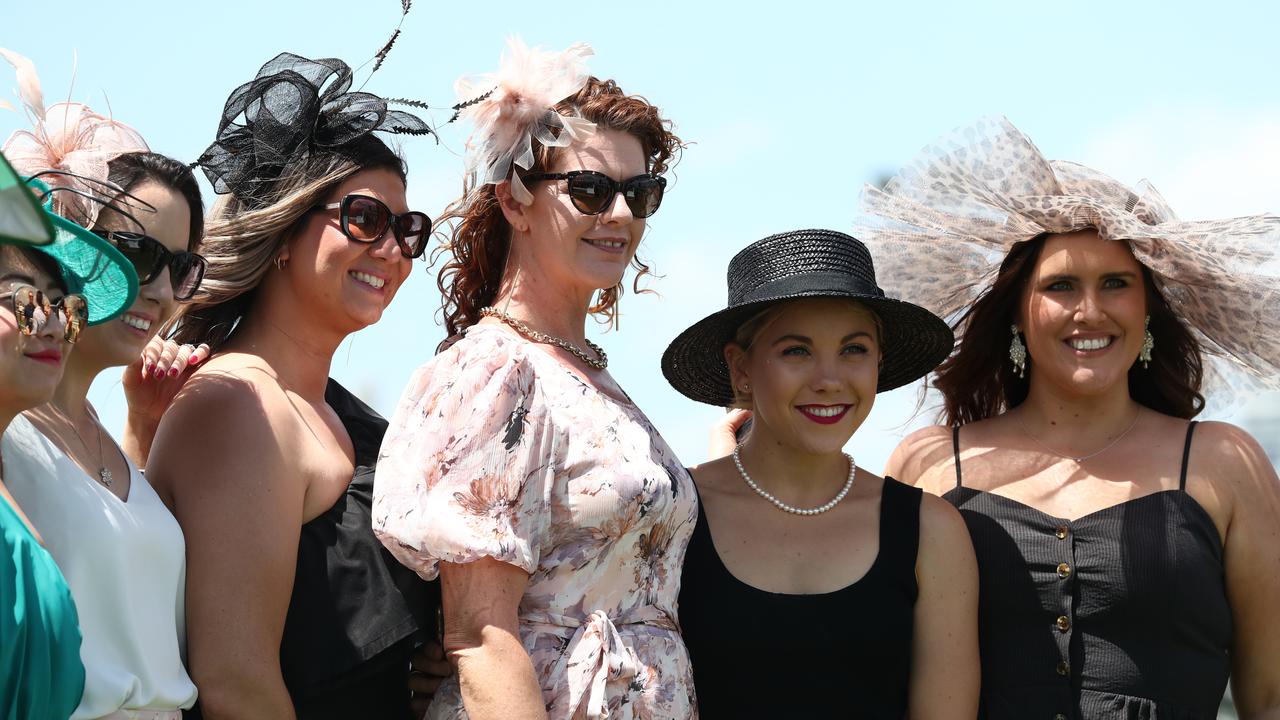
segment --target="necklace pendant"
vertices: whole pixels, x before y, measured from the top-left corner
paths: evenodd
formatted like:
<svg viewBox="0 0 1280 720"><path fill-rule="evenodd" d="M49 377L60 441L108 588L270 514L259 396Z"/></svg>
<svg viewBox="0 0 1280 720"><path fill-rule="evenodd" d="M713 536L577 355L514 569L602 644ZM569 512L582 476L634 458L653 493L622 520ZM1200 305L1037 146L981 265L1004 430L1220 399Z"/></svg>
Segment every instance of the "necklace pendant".
<svg viewBox="0 0 1280 720"><path fill-rule="evenodd" d="M108 488L112 486L113 482L113 473L108 469L104 467L99 469L98 474L100 483Z"/></svg>

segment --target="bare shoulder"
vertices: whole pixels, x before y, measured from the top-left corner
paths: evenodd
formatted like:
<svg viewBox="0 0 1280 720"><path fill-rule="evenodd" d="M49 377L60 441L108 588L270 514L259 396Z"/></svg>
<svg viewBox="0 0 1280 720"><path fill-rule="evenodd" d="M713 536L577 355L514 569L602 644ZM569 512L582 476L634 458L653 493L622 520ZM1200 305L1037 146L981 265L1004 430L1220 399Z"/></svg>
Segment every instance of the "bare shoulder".
<svg viewBox="0 0 1280 720"><path fill-rule="evenodd" d="M723 457L690 467L690 473L701 496L722 494L730 490L738 490L741 483L731 457Z"/></svg>
<svg viewBox="0 0 1280 720"><path fill-rule="evenodd" d="M920 509L920 523L919 548L917 560L917 575L921 582L937 587L936 582L942 582L954 588L961 582L971 584L976 576L976 557L967 527L959 511L948 502L926 492L922 498Z"/></svg>
<svg viewBox="0 0 1280 720"><path fill-rule="evenodd" d="M950 486L940 480L953 472L952 428L939 425L933 425L916 431L910 434L896 447L886 465L885 474L909 485L920 487L930 493L941 494Z"/></svg>
<svg viewBox="0 0 1280 720"><path fill-rule="evenodd" d="M921 539L923 544L927 537L930 542L952 543L962 541L967 545L969 541L968 530L960 513L951 503L938 496L925 492L921 500L920 515Z"/></svg>
<svg viewBox="0 0 1280 720"><path fill-rule="evenodd" d="M1254 437L1242 428L1226 422L1207 421L1196 424L1189 464L1189 473L1205 479L1217 487L1227 490L1239 501L1247 503L1280 498L1280 486L1275 469L1266 453Z"/></svg>

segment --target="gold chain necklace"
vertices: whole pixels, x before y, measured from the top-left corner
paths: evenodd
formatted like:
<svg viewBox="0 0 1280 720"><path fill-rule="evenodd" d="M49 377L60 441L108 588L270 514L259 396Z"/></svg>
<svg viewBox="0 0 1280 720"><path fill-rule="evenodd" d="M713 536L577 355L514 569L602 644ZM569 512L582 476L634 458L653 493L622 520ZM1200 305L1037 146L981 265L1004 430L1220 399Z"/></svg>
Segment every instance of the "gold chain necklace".
<svg viewBox="0 0 1280 720"><path fill-rule="evenodd" d="M105 465L105 456L103 448L101 425L93 414L89 412L89 416L94 422L98 438L98 467L96 480L105 487L110 488L113 484L113 473ZM90 447L79 431L74 421L70 416L59 409L58 413L69 425L87 453L91 452Z"/></svg>
<svg viewBox="0 0 1280 720"><path fill-rule="evenodd" d="M1113 447L1129 433L1138 423L1142 415L1141 409L1139 410L1132 423L1109 443L1101 449L1087 455L1081 456L1073 456L1064 454L1052 448L1034 436L1025 426L1020 424L1020 426L1025 434L1038 445L1052 454L1059 457L1073 460L1076 464L1080 464L1109 450Z"/></svg>
<svg viewBox="0 0 1280 720"><path fill-rule="evenodd" d="M484 317L493 317L510 326L523 336L538 343L554 345L568 351L588 366L598 370L606 370L608 363L607 355L603 349L589 340L585 340L588 347L597 355L598 359L588 356L585 351L569 341L533 329L523 322L494 307L490 306L480 309L480 315Z"/></svg>

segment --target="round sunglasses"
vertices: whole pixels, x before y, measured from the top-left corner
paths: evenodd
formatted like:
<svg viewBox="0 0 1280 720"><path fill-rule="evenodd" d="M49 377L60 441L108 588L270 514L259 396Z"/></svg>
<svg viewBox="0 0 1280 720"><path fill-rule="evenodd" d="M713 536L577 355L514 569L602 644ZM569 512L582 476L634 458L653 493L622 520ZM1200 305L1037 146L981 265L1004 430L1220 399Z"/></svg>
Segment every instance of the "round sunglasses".
<svg viewBox="0 0 1280 720"><path fill-rule="evenodd" d="M207 267L207 260L201 255L185 251L173 252L159 241L145 234L130 232L94 230L95 234L113 244L132 264L142 286L153 282L164 268L169 267L174 298L180 302L191 299L200 286Z"/></svg>
<svg viewBox="0 0 1280 720"><path fill-rule="evenodd" d="M392 212L389 207L376 198L358 194L352 194L344 197L340 202L317 206L317 210L339 210L340 226L345 236L352 241L367 244L376 242L384 236L388 229L392 230L398 246L403 256L411 259L420 257L425 251L431 228L431 220L424 212L412 211L398 215Z"/></svg>
<svg viewBox="0 0 1280 720"><path fill-rule="evenodd" d="M82 294L67 294L53 302L41 291L29 285L18 285L0 297L10 296L19 332L27 336L33 336L41 332L56 317L61 317L64 326L63 339L68 343L73 344L77 342L80 333L88 323L88 302Z"/></svg>
<svg viewBox="0 0 1280 720"><path fill-rule="evenodd" d="M637 218L646 218L652 216L660 206L666 183L665 177L649 174L643 174L619 182L599 171L577 170L558 173L534 173L523 177L523 181L532 182L547 180L566 180L568 193L575 207L585 215L599 214L610 208L617 193L621 193L633 216Z"/></svg>

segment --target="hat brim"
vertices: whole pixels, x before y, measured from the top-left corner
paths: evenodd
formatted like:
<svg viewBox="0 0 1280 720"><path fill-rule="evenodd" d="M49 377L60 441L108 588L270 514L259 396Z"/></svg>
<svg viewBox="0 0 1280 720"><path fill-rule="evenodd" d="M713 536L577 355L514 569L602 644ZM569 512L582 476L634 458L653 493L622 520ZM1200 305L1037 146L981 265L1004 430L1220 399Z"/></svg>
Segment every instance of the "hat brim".
<svg viewBox="0 0 1280 720"><path fill-rule="evenodd" d="M1 152L0 155L0 242L18 245L37 246L48 245L54 241L55 231L38 200Z"/></svg>
<svg viewBox="0 0 1280 720"><path fill-rule="evenodd" d="M952 352L955 336L945 321L924 308L904 301L876 296L853 294L833 294L829 290L767 299L744 304L716 312L691 326L674 339L662 356L662 370L669 383L685 396L699 402L724 407L731 405L735 398L723 350L744 322L772 305L804 298L836 297L856 301L868 307L879 317L883 335L880 340L882 360L877 393L905 385L928 374Z"/></svg>
<svg viewBox="0 0 1280 720"><path fill-rule="evenodd" d="M88 325L96 325L118 317L132 305L138 293L138 278L130 261L106 241L77 224L51 212L45 212L54 229L55 239L51 244L31 248L53 258L61 266L69 291L84 294L88 307Z"/></svg>

